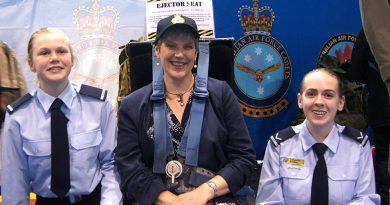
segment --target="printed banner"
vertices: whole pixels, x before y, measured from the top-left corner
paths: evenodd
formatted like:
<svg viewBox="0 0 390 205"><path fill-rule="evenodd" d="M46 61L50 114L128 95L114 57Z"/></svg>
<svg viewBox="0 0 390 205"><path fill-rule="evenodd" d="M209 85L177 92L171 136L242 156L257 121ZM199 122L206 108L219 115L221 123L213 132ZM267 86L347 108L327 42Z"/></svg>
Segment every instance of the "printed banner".
<svg viewBox="0 0 390 205"><path fill-rule="evenodd" d="M70 38L77 56L76 65L71 77L74 80L109 89L110 98L115 104L117 92L119 63L118 65L119 46L126 44L131 40L145 39L150 40L154 37L158 20L171 14L178 13L190 16L196 20L200 30L207 31L204 36L221 38L234 37L234 62L232 87L239 99L246 123L256 150L258 160L262 159L269 137L276 132L293 124L298 109L296 97L303 74L316 67L319 57L324 54L337 57L341 61L349 58L350 51L353 47L353 36L359 32L361 25L358 0L300 1L256 0L227 1L195 0L113 0L109 1L89 0L70 1L62 0L41 1L37 0L22 0L16 1L0 0L0 38L16 51L22 64L29 90L36 86L36 77L30 70L26 62L27 52L27 41L32 32L41 27L53 26L62 29Z"/></svg>

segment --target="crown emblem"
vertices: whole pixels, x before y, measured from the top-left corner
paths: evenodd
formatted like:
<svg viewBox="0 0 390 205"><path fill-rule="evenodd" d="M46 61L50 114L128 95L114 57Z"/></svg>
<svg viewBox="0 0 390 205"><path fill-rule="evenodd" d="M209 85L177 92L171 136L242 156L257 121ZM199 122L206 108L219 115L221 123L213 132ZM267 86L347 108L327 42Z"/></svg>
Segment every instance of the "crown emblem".
<svg viewBox="0 0 390 205"><path fill-rule="evenodd" d="M171 24L185 23L185 19L178 14L175 14L171 21L173 23Z"/></svg>
<svg viewBox="0 0 390 205"><path fill-rule="evenodd" d="M259 9L259 0L253 0L253 8L249 7L250 6L245 5L240 8L238 12L238 16L242 26L245 34L258 33L263 33L267 35L271 35L270 34L275 17L273 10L269 7L268 6L260 7Z"/></svg>
<svg viewBox="0 0 390 205"><path fill-rule="evenodd" d="M80 31L81 38L100 37L111 38L115 30L119 20L119 12L111 6L100 7L99 2L101 0L92 0L92 8L81 6L77 9L74 10L73 15L73 21L76 25L78 30Z"/></svg>

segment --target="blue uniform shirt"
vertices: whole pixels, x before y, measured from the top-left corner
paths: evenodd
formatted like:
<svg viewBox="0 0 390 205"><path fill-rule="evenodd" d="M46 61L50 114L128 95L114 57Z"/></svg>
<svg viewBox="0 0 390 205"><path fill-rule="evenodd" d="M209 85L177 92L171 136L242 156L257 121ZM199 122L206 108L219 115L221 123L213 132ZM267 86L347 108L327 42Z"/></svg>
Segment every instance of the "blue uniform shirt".
<svg viewBox="0 0 390 205"><path fill-rule="evenodd" d="M316 142L307 129L305 122L293 128L295 135L275 147L270 140L267 146L264 158L257 195L256 204L263 204L310 205L311 193L311 187L314 168L317 162L317 157L312 147ZM365 146L351 138L341 134L345 127L335 124L324 142L328 148L324 155L327 164L329 188L329 204L335 205L344 204L379 204L380 200L379 195L375 194L375 187L373 163L369 141Z"/></svg>
<svg viewBox="0 0 390 205"><path fill-rule="evenodd" d="M71 187L67 195L86 195L92 192L98 184L102 183L101 204L117 205L121 203L122 196L119 188L118 177L114 163L114 156L113 151L116 145L116 114L109 100L101 100L78 93L73 85L69 84L59 97L64 103L61 109L69 120L67 126L70 151L70 173ZM50 189L51 179L51 121L49 109L55 98L45 93L40 88L31 93L33 98L22 104L11 114L7 113L4 125L3 146L3 183L2 187L3 203L9 205L18 204L29 205L29 192L31 191L43 197L57 197Z"/></svg>

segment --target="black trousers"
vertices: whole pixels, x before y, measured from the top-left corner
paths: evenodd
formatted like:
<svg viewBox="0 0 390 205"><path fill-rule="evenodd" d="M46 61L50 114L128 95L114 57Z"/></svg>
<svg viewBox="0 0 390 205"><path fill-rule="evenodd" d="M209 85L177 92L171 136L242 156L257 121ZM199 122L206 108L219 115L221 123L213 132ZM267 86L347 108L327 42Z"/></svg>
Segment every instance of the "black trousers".
<svg viewBox="0 0 390 205"><path fill-rule="evenodd" d="M75 203L70 203L68 198L60 199L62 198L44 198L37 195L36 205L100 205L101 195L101 184L99 184L95 189L95 190L88 195L83 195L79 198L81 198L81 200Z"/></svg>
<svg viewBox="0 0 390 205"><path fill-rule="evenodd" d="M235 198L230 195L226 195L228 196L222 196L217 198L213 200L214 203L212 204L221 204L238 205L246 205L255 204L255 195L248 196L236 197ZM123 205L139 205L139 203L138 203L133 200L126 200L126 198L123 202Z"/></svg>
<svg viewBox="0 0 390 205"><path fill-rule="evenodd" d="M386 126L378 127L373 128L374 133L375 147L376 154L375 156L374 163L376 183L376 189L377 193L381 196L381 205L389 205L389 198L390 178L388 169L389 153L389 147L390 129L390 125Z"/></svg>

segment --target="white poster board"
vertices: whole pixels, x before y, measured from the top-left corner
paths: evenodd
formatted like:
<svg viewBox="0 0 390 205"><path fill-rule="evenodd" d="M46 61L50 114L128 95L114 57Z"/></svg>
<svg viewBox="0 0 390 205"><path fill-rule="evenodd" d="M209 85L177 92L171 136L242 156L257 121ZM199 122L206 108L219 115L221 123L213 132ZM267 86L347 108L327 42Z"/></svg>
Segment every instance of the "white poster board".
<svg viewBox="0 0 390 205"><path fill-rule="evenodd" d="M191 18L195 20L197 24L199 33L202 38L214 38L215 36L214 20L213 9L213 5L212 0L196 0L198 1L190 0L147 0L146 7L146 32L147 40L152 40L156 37L157 24L159 20L170 15L176 14L180 14Z"/></svg>

